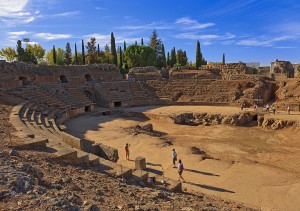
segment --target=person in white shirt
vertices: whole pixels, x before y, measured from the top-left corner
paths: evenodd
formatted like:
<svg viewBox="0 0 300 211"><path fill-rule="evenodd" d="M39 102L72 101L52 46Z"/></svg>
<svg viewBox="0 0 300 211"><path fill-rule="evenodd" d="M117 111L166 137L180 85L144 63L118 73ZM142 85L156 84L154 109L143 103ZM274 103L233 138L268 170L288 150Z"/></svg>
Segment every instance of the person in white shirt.
<svg viewBox="0 0 300 211"><path fill-rule="evenodd" d="M185 182L185 181L182 176L182 173L184 169L183 165L181 160L179 159L178 171L179 175L179 182L181 178L183 181L184 184Z"/></svg>
<svg viewBox="0 0 300 211"><path fill-rule="evenodd" d="M177 160L177 154L174 148L173 149L172 154L173 164L174 168L176 168L175 164Z"/></svg>

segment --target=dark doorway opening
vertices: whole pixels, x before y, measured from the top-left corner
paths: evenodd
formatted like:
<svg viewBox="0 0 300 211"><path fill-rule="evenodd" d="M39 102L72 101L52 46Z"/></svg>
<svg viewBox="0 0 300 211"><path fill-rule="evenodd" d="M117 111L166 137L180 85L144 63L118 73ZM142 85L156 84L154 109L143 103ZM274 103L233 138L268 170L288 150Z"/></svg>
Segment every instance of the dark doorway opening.
<svg viewBox="0 0 300 211"><path fill-rule="evenodd" d="M114 102L114 107L121 107L122 105L121 101L118 101Z"/></svg>
<svg viewBox="0 0 300 211"><path fill-rule="evenodd" d="M91 106L85 106L85 112L91 112Z"/></svg>
<svg viewBox="0 0 300 211"><path fill-rule="evenodd" d="M86 74L85 77L86 81L93 81L92 77L90 76L92 75Z"/></svg>
<svg viewBox="0 0 300 211"><path fill-rule="evenodd" d="M252 119L252 121L257 121L258 119L258 115L254 115Z"/></svg>
<svg viewBox="0 0 300 211"><path fill-rule="evenodd" d="M19 80L23 81L22 82L22 86L30 85L30 81L26 79L28 78L24 77L19 77Z"/></svg>
<svg viewBox="0 0 300 211"><path fill-rule="evenodd" d="M62 75L61 74L60 79L61 83L68 83L68 80L66 76Z"/></svg>

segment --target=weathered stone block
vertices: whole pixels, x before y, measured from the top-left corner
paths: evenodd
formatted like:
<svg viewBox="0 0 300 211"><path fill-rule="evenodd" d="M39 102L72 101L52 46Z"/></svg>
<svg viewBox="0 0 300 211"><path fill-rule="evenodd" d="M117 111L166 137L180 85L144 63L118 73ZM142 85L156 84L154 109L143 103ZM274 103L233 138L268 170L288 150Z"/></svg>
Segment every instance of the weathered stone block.
<svg viewBox="0 0 300 211"><path fill-rule="evenodd" d="M141 170L136 170L132 173L132 177L135 182L141 182L139 181L147 182L149 176L148 172Z"/></svg>
<svg viewBox="0 0 300 211"><path fill-rule="evenodd" d="M137 157L135 160L135 169L139 170L143 170L146 169L146 159L143 157Z"/></svg>

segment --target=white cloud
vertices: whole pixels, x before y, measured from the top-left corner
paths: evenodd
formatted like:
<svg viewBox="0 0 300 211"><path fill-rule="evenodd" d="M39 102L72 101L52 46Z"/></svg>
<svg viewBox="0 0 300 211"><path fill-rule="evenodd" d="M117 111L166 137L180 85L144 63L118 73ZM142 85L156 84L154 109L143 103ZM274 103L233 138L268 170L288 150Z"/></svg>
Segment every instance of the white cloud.
<svg viewBox="0 0 300 211"><path fill-rule="evenodd" d="M210 22L208 23L200 23L196 20L195 20L187 17L183 17L178 19L175 21L175 25L176 24L181 26L183 30L202 29L204 29L214 26L215 24Z"/></svg>
<svg viewBox="0 0 300 211"><path fill-rule="evenodd" d="M16 25L24 24L29 23L35 20L39 12L37 11L33 13L27 10L27 7L30 2L29 0L17 0L19 1L11 0L0 0L0 22L4 23L5 25L10 27Z"/></svg>
<svg viewBox="0 0 300 211"><path fill-rule="evenodd" d="M13 32L8 32L7 34L10 36L19 36L29 34L29 32L25 31L17 31Z"/></svg>
<svg viewBox="0 0 300 211"><path fill-rule="evenodd" d="M278 46L273 48L280 49L293 49L297 47L289 46Z"/></svg>
<svg viewBox="0 0 300 211"><path fill-rule="evenodd" d="M107 10L107 8L101 7L95 7L96 10Z"/></svg>
<svg viewBox="0 0 300 211"><path fill-rule="evenodd" d="M198 35L194 33L182 33L177 35L176 34L175 38L184 39L202 40L206 40L217 39L221 37L220 35L211 34L203 35Z"/></svg>
<svg viewBox="0 0 300 211"><path fill-rule="evenodd" d="M158 30L162 30L171 29L172 27L172 26L166 23L162 22L153 22L149 24L137 25L130 25L118 27L116 27L116 29L127 30L151 30L155 29Z"/></svg>
<svg viewBox="0 0 300 211"><path fill-rule="evenodd" d="M241 40L237 42L237 45L250 46L257 46L268 47L273 46L276 42L292 40L296 39L296 37L294 36L281 36L273 38L268 38L264 36L262 36L258 37L249 39ZM265 39L262 39L263 38Z"/></svg>
<svg viewBox="0 0 300 211"><path fill-rule="evenodd" d="M41 39L47 40L51 40L64 39L70 38L73 36L70 34L61 34L45 33L39 33L32 35L34 36Z"/></svg>
<svg viewBox="0 0 300 211"><path fill-rule="evenodd" d="M191 19L187 17L183 17L178 19L174 22L177 24L188 24L186 25L193 24L197 24L199 23L195 20Z"/></svg>
<svg viewBox="0 0 300 211"><path fill-rule="evenodd" d="M78 11L70 11L72 12L68 12L55 14L51 15L54 17L67 17L79 15L81 13Z"/></svg>
<svg viewBox="0 0 300 211"><path fill-rule="evenodd" d="M28 0L17 0L19 1L11 0L0 0L0 9L1 7L0 13L0 17L12 17L28 15L28 13L24 13L23 11L28 2Z"/></svg>

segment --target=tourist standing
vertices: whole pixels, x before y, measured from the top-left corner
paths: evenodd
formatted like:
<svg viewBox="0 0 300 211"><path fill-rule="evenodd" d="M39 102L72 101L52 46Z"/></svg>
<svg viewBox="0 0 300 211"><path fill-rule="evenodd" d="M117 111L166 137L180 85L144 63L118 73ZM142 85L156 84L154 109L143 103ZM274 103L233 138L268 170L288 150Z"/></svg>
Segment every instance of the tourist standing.
<svg viewBox="0 0 300 211"><path fill-rule="evenodd" d="M126 157L127 160L129 160L129 144L127 143L125 147Z"/></svg>
<svg viewBox="0 0 300 211"><path fill-rule="evenodd" d="M273 114L275 115L276 113L276 108L274 104L272 107Z"/></svg>
<svg viewBox="0 0 300 211"><path fill-rule="evenodd" d="M267 104L266 107L266 112L268 115L269 111L269 104Z"/></svg>
<svg viewBox="0 0 300 211"><path fill-rule="evenodd" d="M185 181L182 176L183 171L184 169L183 164L181 160L180 158L179 161L178 169L179 177L179 182L181 178L183 181L184 184L185 182Z"/></svg>
<svg viewBox="0 0 300 211"><path fill-rule="evenodd" d="M175 164L177 160L177 154L175 150L175 148L173 148L172 154L173 164L174 168L176 168Z"/></svg>
<svg viewBox="0 0 300 211"><path fill-rule="evenodd" d="M288 105L287 111L290 116L290 110L291 110L289 106Z"/></svg>

